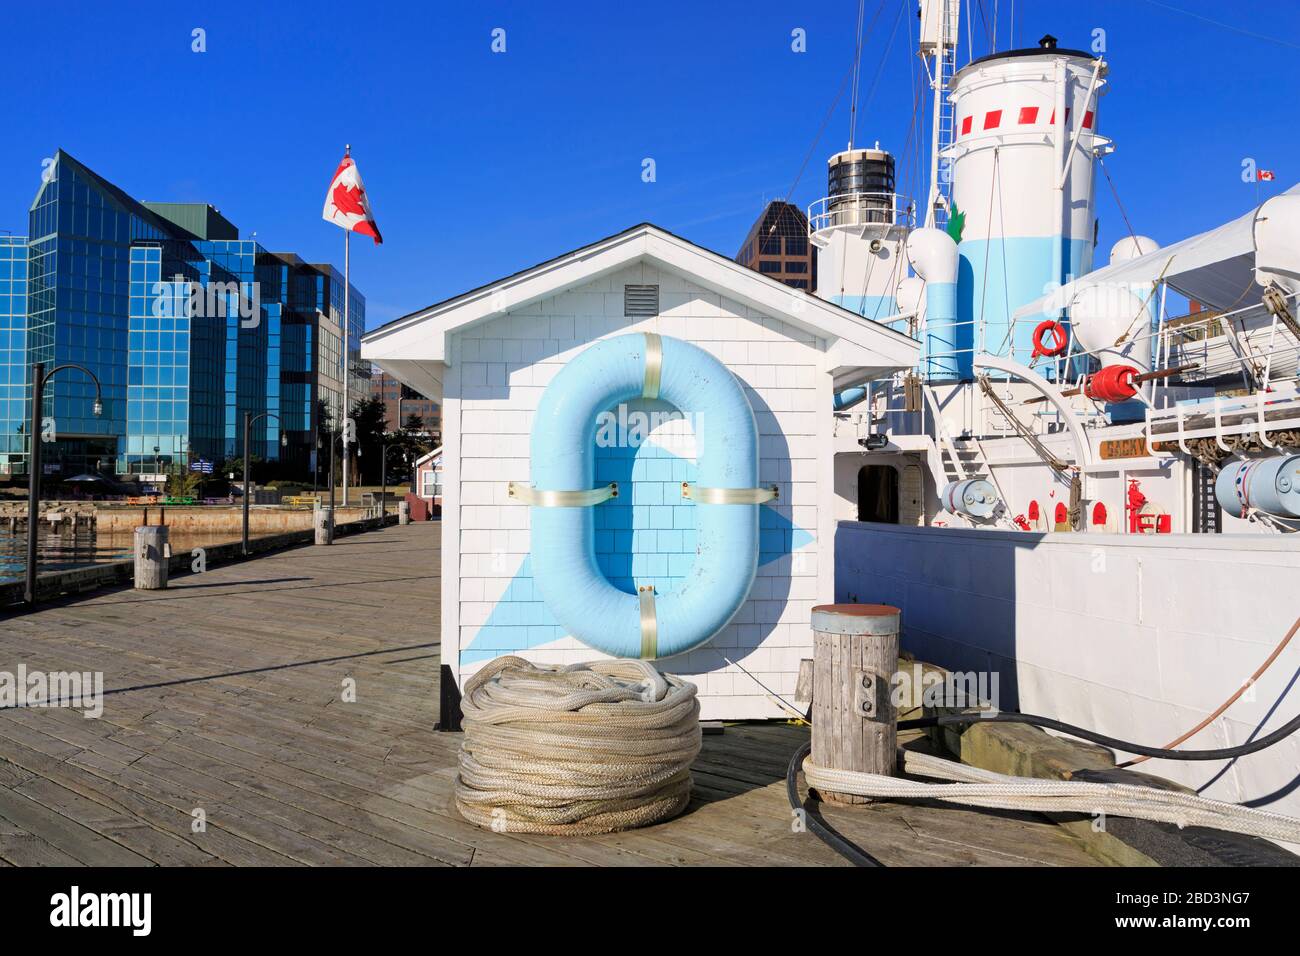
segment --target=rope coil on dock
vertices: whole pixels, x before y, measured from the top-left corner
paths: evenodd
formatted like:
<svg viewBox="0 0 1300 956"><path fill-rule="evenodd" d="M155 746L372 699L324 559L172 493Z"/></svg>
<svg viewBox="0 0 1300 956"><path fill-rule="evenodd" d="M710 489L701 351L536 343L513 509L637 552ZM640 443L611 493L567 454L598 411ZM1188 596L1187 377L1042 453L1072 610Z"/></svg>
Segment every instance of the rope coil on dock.
<svg viewBox="0 0 1300 956"><path fill-rule="evenodd" d="M689 768L702 746L696 686L637 660L605 660L567 666L541 667L514 655L490 661L467 681L462 704L464 733L455 788L456 807L469 821L495 831L575 835L603 833L651 824L679 814L689 802L691 779Z"/></svg>

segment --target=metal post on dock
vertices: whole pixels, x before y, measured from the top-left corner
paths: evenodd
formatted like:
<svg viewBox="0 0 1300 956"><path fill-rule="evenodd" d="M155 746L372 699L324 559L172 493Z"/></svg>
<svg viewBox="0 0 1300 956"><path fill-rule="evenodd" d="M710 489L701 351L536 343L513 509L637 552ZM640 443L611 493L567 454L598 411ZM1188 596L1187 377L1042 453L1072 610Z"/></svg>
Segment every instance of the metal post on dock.
<svg viewBox="0 0 1300 956"><path fill-rule="evenodd" d="M251 427L253 423L263 418L272 418L279 422L281 421L278 415L268 412L263 412L255 416L245 411L243 427L243 484L242 507L242 556L249 557L249 519L250 497L250 443ZM282 430L280 436L280 447L287 447L287 434Z"/></svg>
<svg viewBox="0 0 1300 956"><path fill-rule="evenodd" d="M166 589L168 582L170 550L168 544L169 529L164 525L137 527L134 532L134 589Z"/></svg>
<svg viewBox="0 0 1300 956"><path fill-rule="evenodd" d="M398 521L399 525L404 526L409 525L410 521L410 503L405 498L398 502Z"/></svg>
<svg viewBox="0 0 1300 956"><path fill-rule="evenodd" d="M335 483L334 470L335 444L338 436L331 430L328 442L328 448L329 460L327 468L329 489L328 505L324 508L317 506L313 514L314 536L314 543L319 546L332 545L333 539L335 507Z"/></svg>
<svg viewBox="0 0 1300 956"><path fill-rule="evenodd" d="M29 480L27 546L25 573L25 602L33 605L36 599L37 547L39 531L39 487L41 471L43 466L41 458L42 446L41 423L45 373L44 363L38 362L33 365L31 418L29 441Z"/></svg>
<svg viewBox="0 0 1300 956"><path fill-rule="evenodd" d="M891 693L898 662L900 611L894 606L869 604L836 604L815 606L810 619L814 635L814 678L812 704L812 761L822 768L888 775L895 774L897 737L896 716ZM867 803L869 798L843 793L821 793L822 798L836 803Z"/></svg>
<svg viewBox="0 0 1300 956"><path fill-rule="evenodd" d="M28 605L35 604L38 563L37 545L39 534L39 492L42 468L42 444L46 437L42 426L44 388L47 381L57 373L68 368L80 370L92 380L96 390L92 411L96 418L103 413L102 392L99 380L88 368L75 363L58 364L47 372L45 362L34 362L32 368L31 414L29 424L29 480L27 546L24 597Z"/></svg>

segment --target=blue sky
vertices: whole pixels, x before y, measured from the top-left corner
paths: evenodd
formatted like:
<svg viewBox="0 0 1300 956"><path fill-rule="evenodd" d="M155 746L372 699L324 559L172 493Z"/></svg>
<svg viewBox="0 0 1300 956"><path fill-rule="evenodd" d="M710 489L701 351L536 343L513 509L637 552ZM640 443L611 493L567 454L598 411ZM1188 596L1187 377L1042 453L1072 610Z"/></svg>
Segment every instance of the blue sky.
<svg viewBox="0 0 1300 956"><path fill-rule="evenodd" d="M353 244L353 279L366 296L371 326L648 219L705 246L733 255L765 200L790 195L802 207L823 195L826 157L847 143L849 96L845 92L816 140L852 60L857 9L855 0L816 2L496 3L182 2L119 2L8 6L3 50L9 84L0 115L7 137L0 159L0 229L24 235L43 160L60 146L141 200L208 201L269 248L342 263L342 232L319 219L324 192L346 142L351 143L386 241L377 249L360 236ZM1269 0L1227 7L1207 0L1016 1L1016 46L1052 31L1067 46L1089 48L1094 28L1104 29L1112 84L1100 111L1100 130L1118 143L1107 164L1134 228L1165 243L1239 214L1252 204L1256 189L1240 181L1243 157L1277 172L1276 192L1299 179L1292 65L1300 48L1300 2ZM902 158L911 117L913 0L865 0L868 22L882 10L864 46L857 142L879 142ZM1103 178L1098 188L1102 254L1127 231ZM973 19L976 53L986 53L993 0L982 0ZM1000 0L999 49L1010 46L1011 1ZM191 52L193 28L206 30L207 52ZM793 29L806 30L807 53L791 51ZM492 29L505 29L506 53L492 53ZM655 159L656 182L642 182L642 161Z"/></svg>

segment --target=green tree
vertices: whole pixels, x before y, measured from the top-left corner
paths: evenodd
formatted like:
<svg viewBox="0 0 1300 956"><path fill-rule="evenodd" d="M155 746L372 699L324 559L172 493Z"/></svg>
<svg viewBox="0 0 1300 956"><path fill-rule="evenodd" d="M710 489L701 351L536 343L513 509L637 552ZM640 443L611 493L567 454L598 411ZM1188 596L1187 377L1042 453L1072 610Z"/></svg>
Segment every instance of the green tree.
<svg viewBox="0 0 1300 956"><path fill-rule="evenodd" d="M171 497L196 497L203 476L199 473L188 471L180 471L168 476L165 487L166 494Z"/></svg>
<svg viewBox="0 0 1300 956"><path fill-rule="evenodd" d="M372 397L360 400L352 406L351 417L354 425L353 438L361 454L359 459L355 459L359 476L364 484L379 484L381 471L380 464L381 449L387 438L386 406L382 400Z"/></svg>

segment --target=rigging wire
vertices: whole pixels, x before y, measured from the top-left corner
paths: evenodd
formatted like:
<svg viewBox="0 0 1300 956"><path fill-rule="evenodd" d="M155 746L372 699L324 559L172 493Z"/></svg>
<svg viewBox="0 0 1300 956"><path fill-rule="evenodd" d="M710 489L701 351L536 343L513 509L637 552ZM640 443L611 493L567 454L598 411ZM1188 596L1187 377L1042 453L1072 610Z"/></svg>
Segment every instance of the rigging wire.
<svg viewBox="0 0 1300 956"><path fill-rule="evenodd" d="M1117 189L1104 162L1104 157L1098 156L1098 163L1104 174L1109 186L1116 204L1123 218L1131 238L1138 239L1130 221L1124 206L1119 197Z"/></svg>
<svg viewBox="0 0 1300 956"><path fill-rule="evenodd" d="M889 38L884 47L885 54L881 56L876 73L864 104L864 112L873 99L876 88L888 59L888 54L896 38L904 7L900 3ZM876 255L871 255L862 285L859 314L865 316L866 299L870 286L870 282L877 260ZM901 256L896 256L890 272L890 291L895 286L894 275L897 273ZM878 315L878 311L869 318L876 319L883 318Z"/></svg>
<svg viewBox="0 0 1300 956"><path fill-rule="evenodd" d="M848 148L852 148L854 139L861 56L863 37L863 27L865 0L859 0L856 30L856 44L852 70L852 92L850 102L850 115Z"/></svg>
<svg viewBox="0 0 1300 956"><path fill-rule="evenodd" d="M1293 43L1275 36L1256 33L1230 24L1215 20L1200 14L1157 0L1143 0L1148 4L1189 17L1200 20L1211 25L1255 39L1267 41L1295 49L1300 49L1300 44Z"/></svg>
<svg viewBox="0 0 1300 956"><path fill-rule="evenodd" d="M854 67L852 64L846 72L839 89L830 107L824 117L814 137L794 179L786 195L786 202L788 203L802 176L840 101L854 71Z"/></svg>
<svg viewBox="0 0 1300 956"><path fill-rule="evenodd" d="M859 0L858 40L856 50L853 75L853 89L850 107L849 137L848 148L853 149L856 133L856 122L860 83L861 56L866 39L872 32L883 10L887 0L881 0L869 25L864 32L862 28L862 22L865 0Z"/></svg>
<svg viewBox="0 0 1300 956"><path fill-rule="evenodd" d="M862 49L867 38L871 33L884 7L886 0L882 0L870 24L863 33L861 26L861 13L866 0L860 0L859 33L852 72L853 80L853 90L851 99L849 148L853 149L853 139L855 131L856 115ZM844 291L844 280L845 260L841 257L838 287L842 298Z"/></svg>

